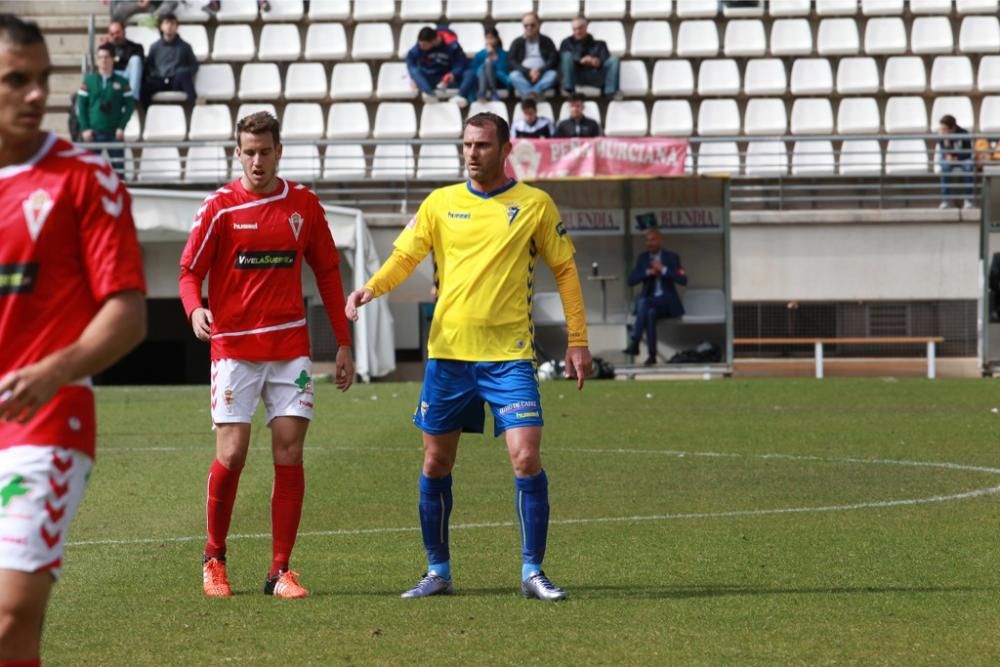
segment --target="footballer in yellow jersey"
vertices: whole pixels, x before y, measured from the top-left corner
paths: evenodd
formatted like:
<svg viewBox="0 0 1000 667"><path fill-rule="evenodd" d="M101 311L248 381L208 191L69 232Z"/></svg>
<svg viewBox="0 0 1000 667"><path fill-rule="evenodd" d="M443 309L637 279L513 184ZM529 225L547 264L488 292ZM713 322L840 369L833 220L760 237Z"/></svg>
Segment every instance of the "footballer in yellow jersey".
<svg viewBox="0 0 1000 667"><path fill-rule="evenodd" d="M402 597L415 598L452 592L448 527L452 503L452 473L461 432L484 432L484 405L488 403L495 418L494 434L504 434L515 476L515 505L521 529L522 555L522 593L529 598L558 601L566 596L541 570L547 539L549 509L547 476L541 465L540 450L543 417L533 359L531 304L536 262L541 258L553 271L563 303L569 335L565 369L576 376L579 389L591 369L582 293L573 256L575 250L560 220L557 208L545 192L507 178L503 169L511 148L508 123L491 112L470 116L463 131L463 152L470 180L433 191L396 241L393 254L367 284L347 297L346 315L356 320L358 307L400 285L428 253L433 252L438 293L428 346L428 357L420 400L412 421L423 431L424 456L419 505L423 541L428 557L428 572Z"/></svg>

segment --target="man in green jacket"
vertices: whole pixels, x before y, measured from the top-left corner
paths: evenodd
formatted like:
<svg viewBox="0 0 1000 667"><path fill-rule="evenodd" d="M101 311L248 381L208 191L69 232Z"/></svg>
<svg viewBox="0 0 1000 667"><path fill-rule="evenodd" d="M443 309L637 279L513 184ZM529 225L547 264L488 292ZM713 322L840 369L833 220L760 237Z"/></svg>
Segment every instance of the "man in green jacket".
<svg viewBox="0 0 1000 667"><path fill-rule="evenodd" d="M132 95L128 79L113 73L114 51L110 44L103 44L98 47L96 57L97 71L84 77L77 99L79 123L83 142L120 142L124 140L124 130L135 108L135 99ZM113 168L122 176L124 152L123 148L108 148L108 154L111 159Z"/></svg>

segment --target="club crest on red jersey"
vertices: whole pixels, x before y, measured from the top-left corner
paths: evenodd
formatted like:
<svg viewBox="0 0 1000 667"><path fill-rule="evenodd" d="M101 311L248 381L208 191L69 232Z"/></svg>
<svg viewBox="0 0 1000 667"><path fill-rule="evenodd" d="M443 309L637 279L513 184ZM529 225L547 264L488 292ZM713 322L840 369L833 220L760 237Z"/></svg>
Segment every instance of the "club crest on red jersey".
<svg viewBox="0 0 1000 667"><path fill-rule="evenodd" d="M46 190L38 189L33 192L22 204L23 210L29 233L33 240L37 240L39 233L54 205L54 202Z"/></svg>
<svg viewBox="0 0 1000 667"><path fill-rule="evenodd" d="M294 212L289 218L289 223L291 227L296 240L298 240L300 231L303 223L303 218L298 212Z"/></svg>

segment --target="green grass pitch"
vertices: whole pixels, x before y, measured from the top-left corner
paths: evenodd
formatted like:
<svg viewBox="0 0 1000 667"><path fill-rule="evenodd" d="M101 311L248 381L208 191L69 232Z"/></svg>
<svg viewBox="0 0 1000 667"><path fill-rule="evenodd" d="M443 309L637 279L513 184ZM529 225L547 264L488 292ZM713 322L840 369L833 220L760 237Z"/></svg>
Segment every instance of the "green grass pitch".
<svg viewBox="0 0 1000 667"><path fill-rule="evenodd" d="M302 601L274 600L260 592L270 555L269 499L272 476L268 434L258 419L237 502L228 550L233 599L204 599L200 586L206 474L214 450L205 388L99 388L100 451L87 496L70 532L63 581L56 587L47 620L43 654L47 665L793 665L994 665L1000 663L1000 446L1000 394L990 381L826 381L592 382L579 394L569 382L542 383L546 424L542 455L550 480L552 520L545 571L571 595L564 604L522 600L512 476L502 439L464 436L455 473L452 556L456 595L424 600L399 599L426 567L415 512L421 438L410 422L419 384L357 385L345 396L321 384L306 453L307 495L293 566L313 595Z"/></svg>

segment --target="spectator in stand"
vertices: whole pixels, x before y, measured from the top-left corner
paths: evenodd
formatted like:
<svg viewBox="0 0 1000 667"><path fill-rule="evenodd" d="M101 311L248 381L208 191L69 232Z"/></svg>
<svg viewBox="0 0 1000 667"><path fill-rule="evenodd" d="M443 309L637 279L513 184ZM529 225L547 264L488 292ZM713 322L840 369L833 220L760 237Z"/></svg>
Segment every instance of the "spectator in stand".
<svg viewBox="0 0 1000 667"><path fill-rule="evenodd" d="M559 53L554 43L549 37L540 34L540 24L537 14L529 13L522 18L524 35L516 38L511 44L509 51L510 80L517 94L522 98L537 97L554 87L558 77Z"/></svg>
<svg viewBox="0 0 1000 667"><path fill-rule="evenodd" d="M940 156L939 163L941 179L941 187L943 199L940 208L944 209L952 206L956 190L961 192L964 199L963 207L968 209L974 206L972 201L974 164L971 141L967 130L958 125L955 117L947 113L939 121L939 131L942 136L938 143ZM951 173L957 169L963 174L957 179ZM961 188L955 188L955 182L960 179Z"/></svg>
<svg viewBox="0 0 1000 667"><path fill-rule="evenodd" d="M974 145L974 155L976 170L981 172L990 167L996 168L1000 166L1000 139L996 138L980 137L975 140Z"/></svg>
<svg viewBox="0 0 1000 667"><path fill-rule="evenodd" d="M660 319L681 317L685 311L675 285L687 285L688 279L679 255L663 248L662 235L655 227L645 233L646 251L639 255L634 268L628 278L628 286L642 285L636 305L636 319L630 333L630 341L623 353L630 356L638 356L640 342L645 332L648 351L648 355L644 363L648 366L657 364L657 342L656 321Z"/></svg>
<svg viewBox="0 0 1000 667"><path fill-rule="evenodd" d="M596 39L587 32L587 20L581 17L572 20L572 35L563 40L560 46L562 89L568 93L573 93L577 84L602 88L604 96L610 98L621 99L622 95L619 89L619 58L610 55L607 45L604 41Z"/></svg>
<svg viewBox="0 0 1000 667"><path fill-rule="evenodd" d="M468 62L463 49L450 31L440 31L430 27L420 29L417 44L407 53L406 64L413 84L421 93L425 103L437 102L450 84L460 84ZM465 106L468 102L460 96L456 101L460 106ZM450 38L445 40L445 33Z"/></svg>
<svg viewBox="0 0 1000 667"><path fill-rule="evenodd" d="M140 93L145 53L141 45L126 38L124 25L117 21L113 21L109 24L107 34L101 37L101 44L108 44L113 48L114 60L114 73L128 79L132 95L136 100L140 99Z"/></svg>
<svg viewBox="0 0 1000 667"><path fill-rule="evenodd" d="M116 21L125 24L134 14L147 13L151 15L139 23L148 27L155 27L164 16L174 13L180 4L180 0L109 0L101 0L105 4L110 4L110 12L112 21Z"/></svg>
<svg viewBox="0 0 1000 667"><path fill-rule="evenodd" d="M496 29L491 27L485 30L485 48L478 52L464 73L459 93L460 98L470 101L481 100L499 100L499 90L509 88L510 82L508 67L508 54L503 48L502 41Z"/></svg>
<svg viewBox="0 0 1000 667"><path fill-rule="evenodd" d="M570 95L568 100L569 110L569 117L558 124L555 135L558 138L591 137L600 137L602 133L599 123L583 114L584 100L581 95L575 93Z"/></svg>
<svg viewBox="0 0 1000 667"><path fill-rule="evenodd" d="M537 102L533 99L529 98L521 101L520 105L523 116L515 120L512 126L512 137L517 138L547 139L555 136L555 129L551 120L546 117L540 117L537 112Z"/></svg>
<svg viewBox="0 0 1000 667"><path fill-rule="evenodd" d="M181 91L187 94L187 103L195 103L197 94L194 85L194 78L199 65L191 46L178 35L178 21L176 15L168 14L160 18L161 39L151 45L149 55L147 59L141 99L144 107L149 105L154 94L163 91Z"/></svg>
<svg viewBox="0 0 1000 667"><path fill-rule="evenodd" d="M113 72L114 60L114 47L107 42L98 47L96 59L97 71L85 77L77 96L78 116L83 142L122 142L124 138L124 130L135 108L135 99L131 94L129 80ZM113 168L122 176L124 152L123 148L109 148L108 152Z"/></svg>

